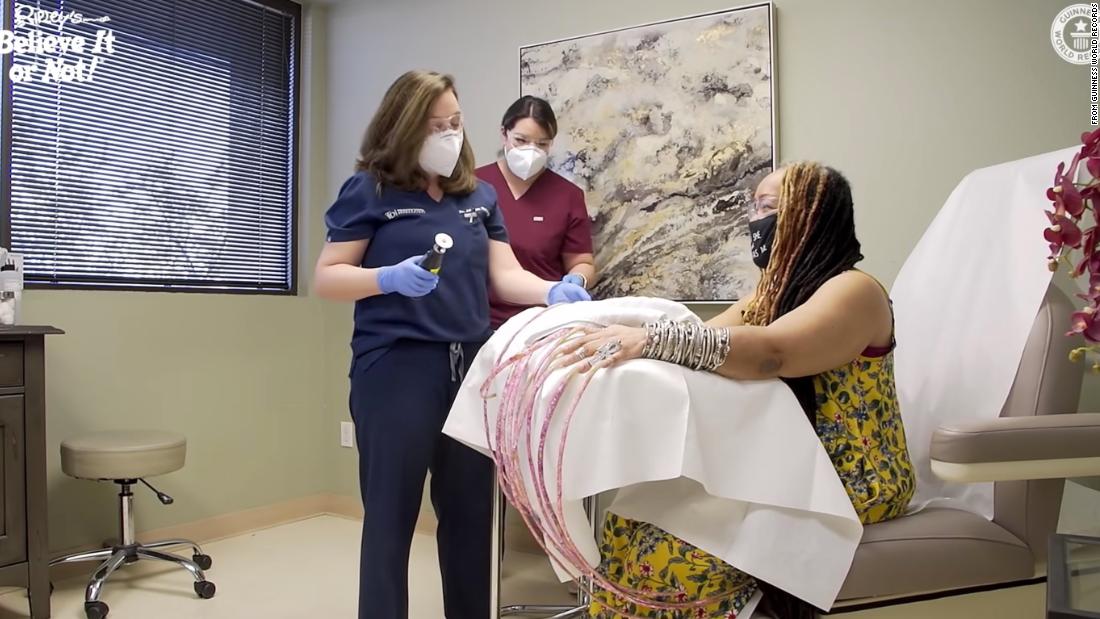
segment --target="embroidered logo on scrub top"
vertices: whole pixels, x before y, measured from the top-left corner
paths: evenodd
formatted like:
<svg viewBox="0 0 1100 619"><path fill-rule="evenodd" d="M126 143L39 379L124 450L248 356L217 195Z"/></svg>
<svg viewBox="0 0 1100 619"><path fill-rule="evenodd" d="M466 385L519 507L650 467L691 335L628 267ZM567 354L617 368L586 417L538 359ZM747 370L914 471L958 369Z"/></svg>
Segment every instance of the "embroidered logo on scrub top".
<svg viewBox="0 0 1100 619"><path fill-rule="evenodd" d="M387 220L393 220L399 218L424 215L426 213L425 209L419 208L404 208L402 209L396 209L387 211L384 215Z"/></svg>
<svg viewBox="0 0 1100 619"><path fill-rule="evenodd" d="M473 208L463 209L459 211L460 215L466 219L468 224L474 224L480 222L481 220L489 217L490 211L485 207L477 207Z"/></svg>

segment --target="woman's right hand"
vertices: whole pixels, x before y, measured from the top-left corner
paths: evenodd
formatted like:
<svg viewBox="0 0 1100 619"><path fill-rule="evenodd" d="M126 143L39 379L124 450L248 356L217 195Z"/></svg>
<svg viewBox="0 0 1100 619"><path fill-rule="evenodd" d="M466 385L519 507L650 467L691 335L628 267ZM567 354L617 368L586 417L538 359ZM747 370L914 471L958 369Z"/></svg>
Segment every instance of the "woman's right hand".
<svg viewBox="0 0 1100 619"><path fill-rule="evenodd" d="M439 276L419 266L424 257L423 255L415 255L395 265L379 268L377 274L377 281L379 289L384 295L394 292L409 297L421 297L433 291L437 287Z"/></svg>

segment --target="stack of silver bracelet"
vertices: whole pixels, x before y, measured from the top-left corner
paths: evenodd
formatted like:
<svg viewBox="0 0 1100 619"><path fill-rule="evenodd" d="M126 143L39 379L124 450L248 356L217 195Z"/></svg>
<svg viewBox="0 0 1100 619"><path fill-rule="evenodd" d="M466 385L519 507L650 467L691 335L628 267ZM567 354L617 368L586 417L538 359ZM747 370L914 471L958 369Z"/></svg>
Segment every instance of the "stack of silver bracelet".
<svg viewBox="0 0 1100 619"><path fill-rule="evenodd" d="M642 353L643 357L678 364L697 370L713 371L722 365L728 356L730 348L730 331L725 328L711 328L697 322L676 322L664 320L645 324L647 337L645 346Z"/></svg>

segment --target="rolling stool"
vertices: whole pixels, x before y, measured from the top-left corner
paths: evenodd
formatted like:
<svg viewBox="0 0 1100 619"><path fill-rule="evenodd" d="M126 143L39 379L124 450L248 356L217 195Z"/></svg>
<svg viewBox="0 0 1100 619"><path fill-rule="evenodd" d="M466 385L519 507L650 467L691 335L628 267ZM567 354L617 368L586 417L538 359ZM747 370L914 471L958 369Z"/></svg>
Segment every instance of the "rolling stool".
<svg viewBox="0 0 1100 619"><path fill-rule="evenodd" d="M88 619L104 619L109 611L108 606L99 600L101 590L111 574L124 565L143 560L170 561L190 572L195 580L194 589L200 598L209 599L215 595L216 586L205 579L203 570L211 568L212 560L195 542L178 539L142 544L135 541L132 486L140 482L154 492L162 504L169 505L174 499L150 486L144 478L176 471L184 466L186 451L186 438L181 434L159 431L114 431L88 434L64 441L61 446L62 471L73 478L103 481L112 481L120 486L119 498L120 514L120 545L101 550L78 553L54 559L50 565L90 561L103 561L92 577L86 589L85 613ZM189 546L194 550L191 560L156 550L173 546Z"/></svg>

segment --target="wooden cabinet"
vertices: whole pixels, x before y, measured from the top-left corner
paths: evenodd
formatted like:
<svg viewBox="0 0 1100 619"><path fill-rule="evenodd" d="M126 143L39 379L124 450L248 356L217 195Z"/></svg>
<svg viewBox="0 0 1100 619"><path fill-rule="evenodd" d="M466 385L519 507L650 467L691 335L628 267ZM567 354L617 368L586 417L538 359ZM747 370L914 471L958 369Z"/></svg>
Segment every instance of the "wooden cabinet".
<svg viewBox="0 0 1100 619"><path fill-rule="evenodd" d="M14 586L28 588L32 619L47 619L50 615L48 562L45 415L45 335L63 333L52 327L15 326L0 328L0 586Z"/></svg>
<svg viewBox="0 0 1100 619"><path fill-rule="evenodd" d="M27 561L26 510L26 474L24 427L24 397L19 395L0 396L0 485L0 556L0 567Z"/></svg>

